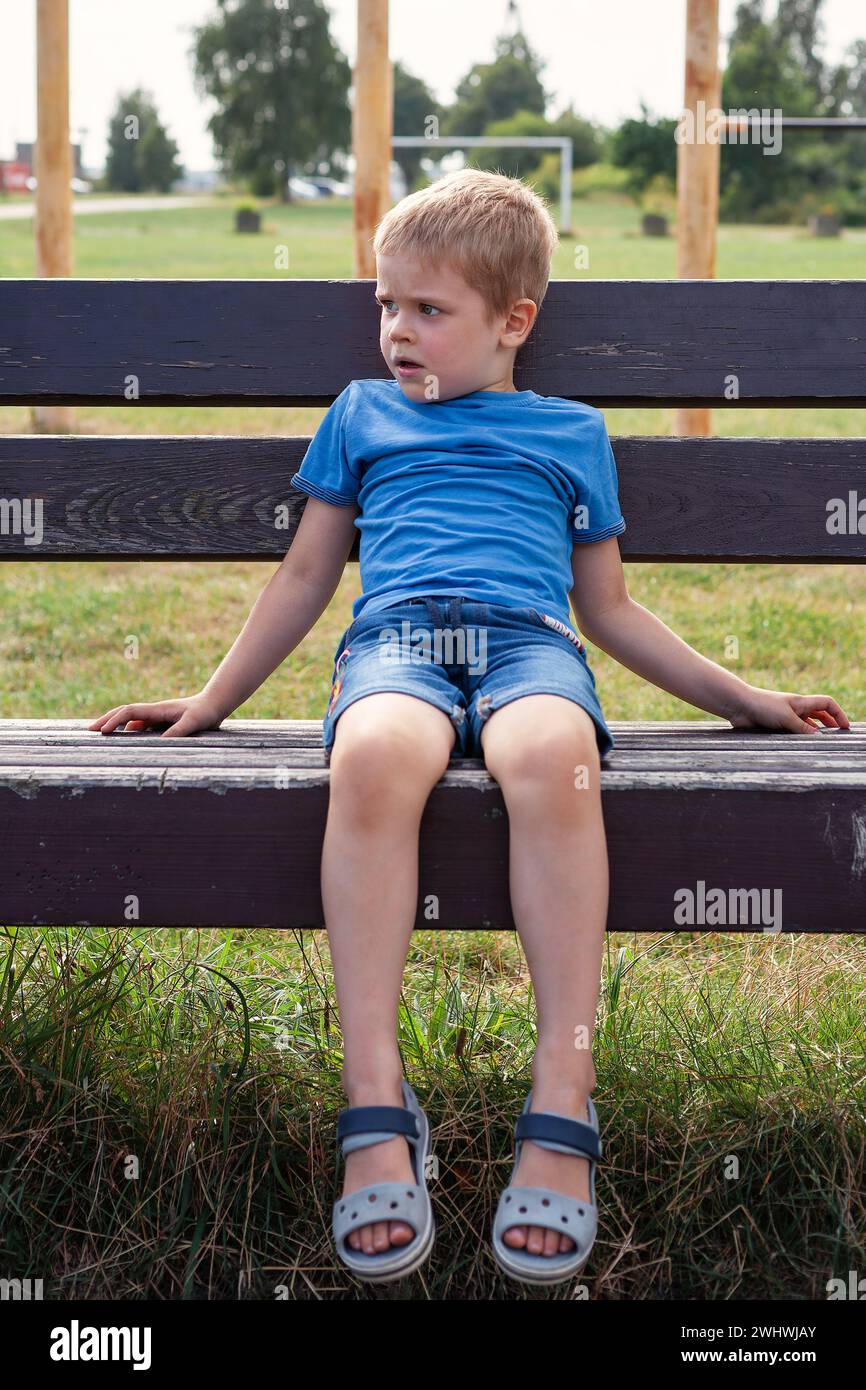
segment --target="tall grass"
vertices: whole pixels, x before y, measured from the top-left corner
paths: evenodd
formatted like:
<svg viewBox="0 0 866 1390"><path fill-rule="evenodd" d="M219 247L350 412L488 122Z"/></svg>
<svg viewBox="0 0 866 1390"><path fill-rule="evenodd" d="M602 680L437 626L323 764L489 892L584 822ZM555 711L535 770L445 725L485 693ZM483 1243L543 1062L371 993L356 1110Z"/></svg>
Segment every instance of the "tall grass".
<svg viewBox="0 0 866 1390"><path fill-rule="evenodd" d="M416 933L397 1023L404 1067L431 1119L439 1176L431 1185L439 1235L425 1272L385 1291L356 1284L339 1267L329 1240L331 1205L339 1193L333 1126L342 1105L340 1037L323 932L296 938L254 931L148 931L125 929L7 930L0 979L1 1173L0 1259L5 1274L44 1279L46 1298L574 1298L581 1284L525 1293L500 1277L488 1249L491 1214L512 1167L512 1126L531 1080L533 998L513 939L493 933ZM653 940L609 937L595 1049L604 1155L597 1184L602 1227L582 1284L597 1298L825 1298L827 1281L864 1264L864 941L821 939L678 934Z"/></svg>

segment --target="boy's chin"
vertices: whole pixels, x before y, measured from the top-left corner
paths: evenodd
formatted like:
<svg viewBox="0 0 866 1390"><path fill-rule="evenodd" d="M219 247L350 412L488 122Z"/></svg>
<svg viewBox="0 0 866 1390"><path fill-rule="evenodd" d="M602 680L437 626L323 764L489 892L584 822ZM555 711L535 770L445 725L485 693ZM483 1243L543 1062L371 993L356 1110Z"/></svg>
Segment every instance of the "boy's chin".
<svg viewBox="0 0 866 1390"><path fill-rule="evenodd" d="M406 394L411 396L415 400L422 400L434 403L438 400L448 400L450 396L443 395L441 391L437 394L428 394L428 390L432 384L427 378L431 376L429 372L423 371L412 377L404 378L395 373L395 379ZM452 391L450 395L459 394Z"/></svg>

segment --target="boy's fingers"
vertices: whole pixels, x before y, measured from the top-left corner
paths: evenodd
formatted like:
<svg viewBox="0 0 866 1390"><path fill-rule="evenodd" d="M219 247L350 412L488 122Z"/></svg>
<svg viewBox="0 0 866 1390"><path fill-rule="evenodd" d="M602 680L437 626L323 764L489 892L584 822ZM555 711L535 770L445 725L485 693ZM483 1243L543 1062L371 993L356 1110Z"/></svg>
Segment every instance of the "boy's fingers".
<svg viewBox="0 0 866 1390"><path fill-rule="evenodd" d="M105 734L113 731L122 724L128 724L132 722L138 724L148 724L150 716L149 706L139 704L119 707L111 714L103 726L101 732Z"/></svg>
<svg viewBox="0 0 866 1390"><path fill-rule="evenodd" d="M193 722L193 730L199 726L188 718L187 710L181 709L178 719L178 707L176 701L164 701L155 703L120 706L108 712L87 727L108 735L123 724L128 731L138 732L160 724L168 724L171 728L165 732L186 734Z"/></svg>
<svg viewBox="0 0 866 1390"><path fill-rule="evenodd" d="M850 721L838 702L828 697L826 707L832 717L843 727L850 727Z"/></svg>
<svg viewBox="0 0 866 1390"><path fill-rule="evenodd" d="M844 711L835 699L826 695L821 694L806 698L803 718L819 719L824 726L845 728L850 727L850 722Z"/></svg>
<svg viewBox="0 0 866 1390"><path fill-rule="evenodd" d="M90 729L98 729L121 707L114 707L100 716L87 727Z"/></svg>
<svg viewBox="0 0 866 1390"><path fill-rule="evenodd" d="M169 737L186 736L199 730L202 724L201 720L192 716L189 710L184 710L178 719L167 728L160 737Z"/></svg>
<svg viewBox="0 0 866 1390"><path fill-rule="evenodd" d="M104 734L111 732L118 721L118 716L115 712L103 717L99 724L100 731Z"/></svg>

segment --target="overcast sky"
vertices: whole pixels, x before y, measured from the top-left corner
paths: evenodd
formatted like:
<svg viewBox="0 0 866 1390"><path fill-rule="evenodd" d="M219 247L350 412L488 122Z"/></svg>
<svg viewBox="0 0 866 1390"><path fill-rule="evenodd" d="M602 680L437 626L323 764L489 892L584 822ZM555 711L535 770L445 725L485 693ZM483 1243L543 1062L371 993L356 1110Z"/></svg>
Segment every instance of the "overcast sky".
<svg viewBox="0 0 866 1390"><path fill-rule="evenodd" d="M206 123L212 108L195 94L189 53L192 29L217 11L212 0L69 0L71 81L70 120L73 141L83 140L83 163L90 169L104 165L108 120L119 92L141 85L153 93L159 113L179 147L181 160L188 169L211 168L216 160ZM545 66L541 78L551 97L548 116L572 102L578 114L611 125L628 115L638 115L641 97L655 114L677 115L682 104L685 0L518 0L523 27ZM452 101L455 86L473 63L492 59L495 35L504 28L508 0L390 0L390 55L427 83L441 102ZM0 0L0 158L12 157L16 140L35 139L35 0ZM849 43L866 35L866 0L824 0L825 60L838 60ZM353 64L355 56L356 0L327 0L333 38ZM723 36L730 30L738 0L720 0L720 25ZM766 0L766 14L776 13L776 0Z"/></svg>

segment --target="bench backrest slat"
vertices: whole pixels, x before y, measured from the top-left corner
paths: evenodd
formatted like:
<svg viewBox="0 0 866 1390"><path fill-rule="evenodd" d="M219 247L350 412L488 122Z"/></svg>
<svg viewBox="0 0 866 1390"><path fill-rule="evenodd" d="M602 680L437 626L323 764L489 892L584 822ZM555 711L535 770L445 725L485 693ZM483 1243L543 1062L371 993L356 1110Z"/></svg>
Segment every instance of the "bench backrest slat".
<svg viewBox="0 0 866 1390"><path fill-rule="evenodd" d="M0 558L280 559L290 545L306 502L288 483L306 453L309 437L0 436ZM613 436L621 507L628 524L618 541L625 560L863 562L866 558L866 506L858 527L857 499L866 499L866 439L685 438ZM42 501L42 535L35 544L24 531L25 499L30 499L32 526L37 499ZM349 558L358 560L358 537Z"/></svg>
<svg viewBox="0 0 866 1390"><path fill-rule="evenodd" d="M130 388L150 404L328 405L352 378L389 377L378 344L379 313L372 280L100 280L49 278L0 280L0 404L109 404L123 401ZM752 406L779 403L801 406L866 405L866 280L583 280L553 280L538 323L515 365L515 385L604 406L635 405Z"/></svg>

